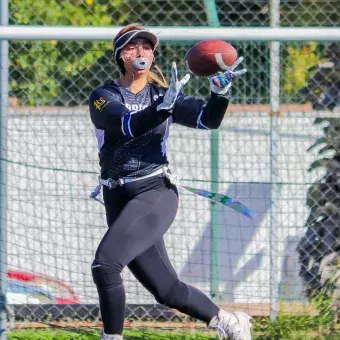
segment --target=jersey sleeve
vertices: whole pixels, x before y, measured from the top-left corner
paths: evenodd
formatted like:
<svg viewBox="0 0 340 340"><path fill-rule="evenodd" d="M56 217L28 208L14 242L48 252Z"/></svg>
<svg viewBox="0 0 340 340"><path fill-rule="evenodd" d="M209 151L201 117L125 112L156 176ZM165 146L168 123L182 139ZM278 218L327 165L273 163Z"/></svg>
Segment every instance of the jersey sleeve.
<svg viewBox="0 0 340 340"><path fill-rule="evenodd" d="M116 94L104 88L98 88L92 92L89 98L89 104L91 120L96 128L118 135L125 136L133 138L141 135L153 129L165 121L171 114L169 111L163 110L157 111L157 107L162 101L164 97L160 97L145 109L138 111L132 111L127 109L120 100L119 95Z"/></svg>
<svg viewBox="0 0 340 340"><path fill-rule="evenodd" d="M228 106L229 101L226 97L212 93L207 101L193 97L186 97L181 93L178 98L173 111L173 122L182 125L192 128L203 129L217 129L221 124Z"/></svg>

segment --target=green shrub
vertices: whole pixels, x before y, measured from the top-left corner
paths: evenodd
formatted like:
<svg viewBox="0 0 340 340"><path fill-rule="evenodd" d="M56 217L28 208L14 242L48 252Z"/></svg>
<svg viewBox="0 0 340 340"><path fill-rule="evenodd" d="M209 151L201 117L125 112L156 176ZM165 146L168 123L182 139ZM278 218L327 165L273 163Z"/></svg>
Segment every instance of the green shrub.
<svg viewBox="0 0 340 340"><path fill-rule="evenodd" d="M20 104L29 105L41 105L53 103L59 105L77 104L87 96L89 92L84 89L85 84L96 86L98 82L89 70L96 65L98 61L111 46L111 42L95 41L10 41L10 95L18 98ZM52 0L42 0L38 1L32 0L10 0L10 25L86 26L102 26L119 25L129 18L124 0L105 1L83 0L64 1Z"/></svg>
<svg viewBox="0 0 340 340"><path fill-rule="evenodd" d="M283 71L283 89L285 95L292 96L296 94L298 90L307 85L307 81L309 76L309 69L313 66L317 65L320 61L320 57L318 56L317 49L318 45L314 42L310 42L310 43L302 45L296 45L290 44L287 48L284 68Z"/></svg>

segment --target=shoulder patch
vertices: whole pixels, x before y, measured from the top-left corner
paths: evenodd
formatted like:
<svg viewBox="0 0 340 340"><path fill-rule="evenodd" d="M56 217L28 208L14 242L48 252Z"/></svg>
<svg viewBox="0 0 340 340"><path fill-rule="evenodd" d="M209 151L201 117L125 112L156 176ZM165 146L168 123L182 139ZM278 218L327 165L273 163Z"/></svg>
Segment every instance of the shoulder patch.
<svg viewBox="0 0 340 340"><path fill-rule="evenodd" d="M106 99L105 101L101 96L100 98L94 101L94 107L98 110L100 110L103 106L103 105L107 103Z"/></svg>

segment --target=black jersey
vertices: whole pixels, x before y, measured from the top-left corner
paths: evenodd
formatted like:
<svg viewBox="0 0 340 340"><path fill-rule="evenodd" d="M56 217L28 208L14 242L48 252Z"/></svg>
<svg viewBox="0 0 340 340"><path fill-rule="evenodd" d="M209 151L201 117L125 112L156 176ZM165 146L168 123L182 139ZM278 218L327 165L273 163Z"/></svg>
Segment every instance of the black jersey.
<svg viewBox="0 0 340 340"><path fill-rule="evenodd" d="M166 149L166 143L169 133L169 129L172 123L177 123L188 127L202 129L217 129L221 123L228 105L228 98L212 93L208 101L191 97L186 97L180 92L172 112L165 110L157 111L157 106L162 102L166 89L150 83L138 93L134 94L127 89L119 86L116 81L99 87L92 92L89 99L91 120L94 124L98 145L102 179L111 178L115 180L119 177L139 177L144 176L167 164Z"/></svg>

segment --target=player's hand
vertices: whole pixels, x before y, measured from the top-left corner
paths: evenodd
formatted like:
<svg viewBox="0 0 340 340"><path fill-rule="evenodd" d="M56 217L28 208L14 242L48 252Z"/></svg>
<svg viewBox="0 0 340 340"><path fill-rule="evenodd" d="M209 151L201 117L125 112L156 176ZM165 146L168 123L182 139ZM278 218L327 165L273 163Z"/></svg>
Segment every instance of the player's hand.
<svg viewBox="0 0 340 340"><path fill-rule="evenodd" d="M186 74L179 82L178 80L178 76L176 64L175 62L172 63L171 76L171 81L168 89L165 94L163 98L163 102L157 106L157 111L161 110L165 110L172 111L178 96L180 92L184 85L188 82L190 78L190 74Z"/></svg>
<svg viewBox="0 0 340 340"><path fill-rule="evenodd" d="M228 70L223 73L220 73L209 78L211 91L217 94L224 95L228 97L229 97L233 78L241 76L247 72L248 71L244 68L238 71L234 71L237 66L242 62L244 58L240 56Z"/></svg>

